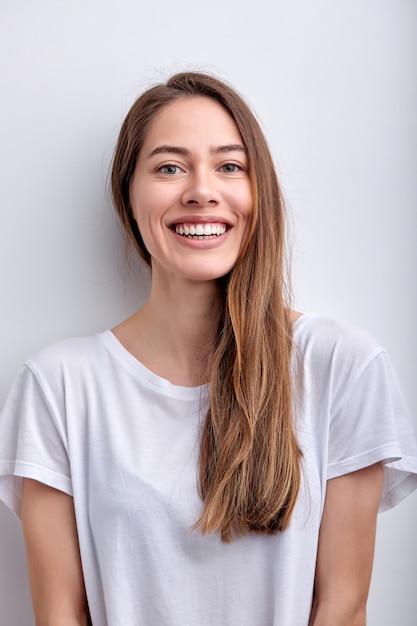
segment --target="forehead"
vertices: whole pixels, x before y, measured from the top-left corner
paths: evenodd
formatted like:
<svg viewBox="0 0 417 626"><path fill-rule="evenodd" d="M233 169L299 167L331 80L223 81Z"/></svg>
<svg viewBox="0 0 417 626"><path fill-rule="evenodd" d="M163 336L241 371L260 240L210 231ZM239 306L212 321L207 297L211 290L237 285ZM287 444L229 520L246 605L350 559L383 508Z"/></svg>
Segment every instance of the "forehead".
<svg viewBox="0 0 417 626"><path fill-rule="evenodd" d="M226 142L235 143L242 143L242 139L236 124L229 112L215 100L204 96L194 96L190 97L183 97L168 104L158 111L151 123L144 145L148 145L159 142L168 143L175 141L206 141L213 144Z"/></svg>

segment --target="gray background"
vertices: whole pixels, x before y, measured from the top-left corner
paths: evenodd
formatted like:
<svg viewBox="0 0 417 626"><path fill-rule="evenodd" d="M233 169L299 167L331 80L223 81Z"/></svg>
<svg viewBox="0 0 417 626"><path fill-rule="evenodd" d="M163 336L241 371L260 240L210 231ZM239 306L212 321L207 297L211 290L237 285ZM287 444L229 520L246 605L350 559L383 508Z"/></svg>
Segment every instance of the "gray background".
<svg viewBox="0 0 417 626"><path fill-rule="evenodd" d="M219 2L104 0L0 0L0 48L2 95L0 102L1 206L0 253L1 259L0 402L21 362L38 348L58 338L94 332L112 326L138 306L146 294L147 277L136 265L128 276L123 269L123 257L106 190L108 168L118 128L130 104L145 86L178 70L199 69L214 72L233 83L245 96L258 114L269 139L292 215L294 280L298 309L327 314L370 329L390 351L413 415L417 415L416 370L416 199L417 6L414 0L315 0ZM417 612L415 585L417 578L417 494L380 518L372 589L369 604L369 626L414 626ZM2 626L33 625L20 524L4 506L0 504L0 619Z"/></svg>

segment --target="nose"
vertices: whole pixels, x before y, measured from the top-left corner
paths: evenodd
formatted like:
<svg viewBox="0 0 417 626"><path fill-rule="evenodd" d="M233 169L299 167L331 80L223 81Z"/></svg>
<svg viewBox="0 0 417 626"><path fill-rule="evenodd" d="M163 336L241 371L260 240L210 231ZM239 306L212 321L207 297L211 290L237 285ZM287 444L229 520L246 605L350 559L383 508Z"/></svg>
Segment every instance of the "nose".
<svg viewBox="0 0 417 626"><path fill-rule="evenodd" d="M210 206L217 205L219 201L219 195L216 188L215 176L215 172L210 172L204 169L199 169L189 174L187 178L187 183L182 195L182 203L185 205Z"/></svg>

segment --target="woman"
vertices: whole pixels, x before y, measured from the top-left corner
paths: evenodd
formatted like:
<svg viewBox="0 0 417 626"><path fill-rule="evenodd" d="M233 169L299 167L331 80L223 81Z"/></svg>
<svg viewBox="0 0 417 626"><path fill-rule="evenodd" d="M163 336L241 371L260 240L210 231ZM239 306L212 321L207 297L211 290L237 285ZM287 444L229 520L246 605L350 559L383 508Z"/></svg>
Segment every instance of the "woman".
<svg viewBox="0 0 417 626"><path fill-rule="evenodd" d="M2 498L22 517L35 615L40 625L86 625L90 611L93 626L148 625L330 626L366 624L366 603L372 566L377 511L389 508L417 487L417 454L411 424L384 350L370 336L327 319L290 311L284 267L283 201L267 145L254 116L236 92L213 77L198 73L182 73L144 93L129 111L120 134L113 163L112 187L115 206L128 240L151 267L153 283L148 301L138 312L111 331L55 344L28 361L11 390L0 420Z"/></svg>

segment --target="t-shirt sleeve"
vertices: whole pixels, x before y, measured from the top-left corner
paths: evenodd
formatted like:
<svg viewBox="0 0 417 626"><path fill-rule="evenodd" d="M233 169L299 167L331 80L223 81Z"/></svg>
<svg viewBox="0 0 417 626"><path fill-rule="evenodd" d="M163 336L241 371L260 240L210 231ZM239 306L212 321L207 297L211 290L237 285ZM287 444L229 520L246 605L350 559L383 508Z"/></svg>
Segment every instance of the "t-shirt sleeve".
<svg viewBox="0 0 417 626"><path fill-rule="evenodd" d="M390 509L417 488L417 448L412 423L394 371L388 356L383 350L369 359L359 370L356 376L332 410L329 437L328 480L363 468L378 462L384 462L384 482L379 511Z"/></svg>
<svg viewBox="0 0 417 626"><path fill-rule="evenodd" d="M70 469L68 457L68 445L66 427L63 414L59 415L56 407L45 389L43 389L35 375L28 366L24 366L13 382L0 416L0 497L20 518L21 508L21 495L22 477L31 478L71 495L72 491Z"/></svg>

